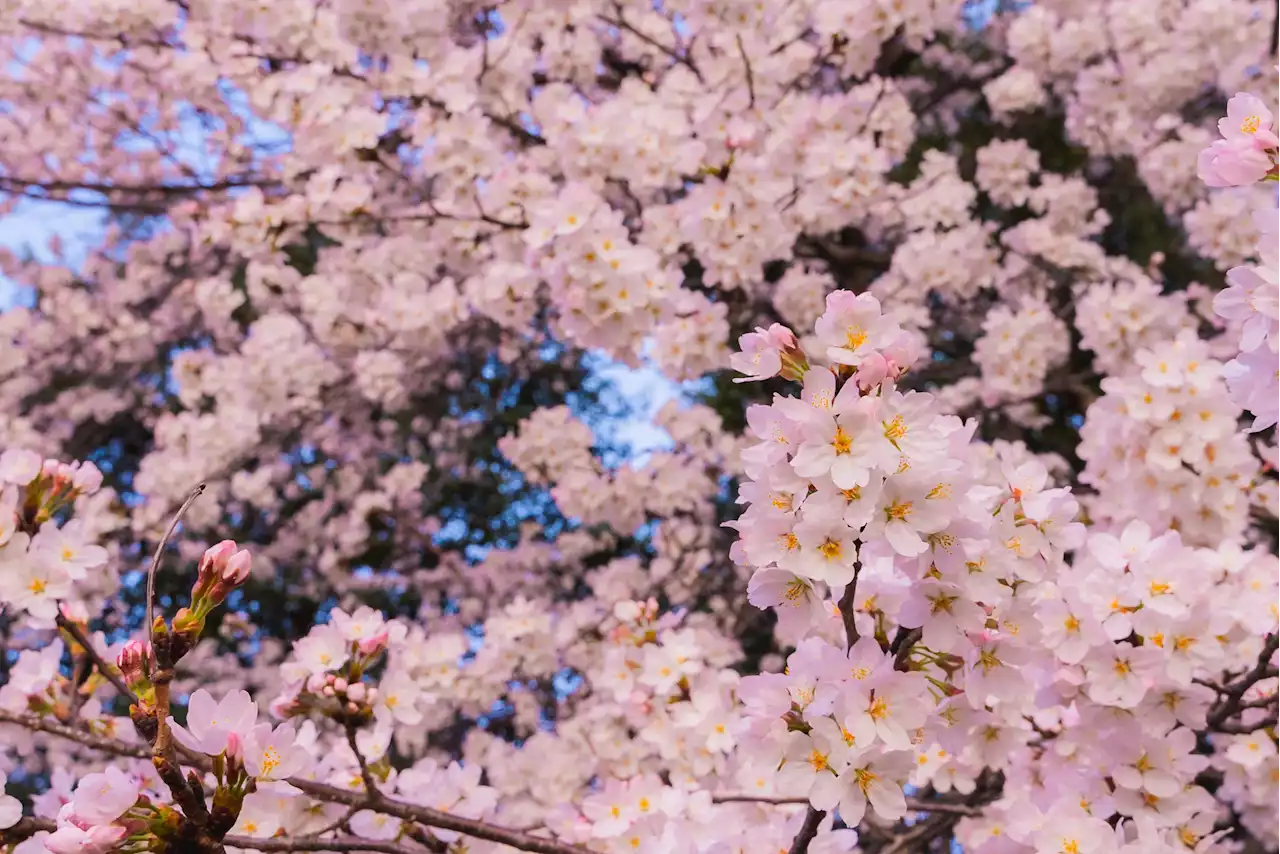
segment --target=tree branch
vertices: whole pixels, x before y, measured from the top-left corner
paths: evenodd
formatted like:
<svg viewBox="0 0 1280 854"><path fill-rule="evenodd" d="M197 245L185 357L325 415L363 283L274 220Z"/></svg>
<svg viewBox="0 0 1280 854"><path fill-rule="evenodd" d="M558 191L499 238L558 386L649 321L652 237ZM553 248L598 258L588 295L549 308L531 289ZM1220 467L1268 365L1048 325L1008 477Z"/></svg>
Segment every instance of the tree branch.
<svg viewBox="0 0 1280 854"><path fill-rule="evenodd" d="M825 812L816 809L810 806L807 810L801 827L788 851L788 854L807 854L811 842L816 836L819 825L825 816Z"/></svg>
<svg viewBox="0 0 1280 854"><path fill-rule="evenodd" d="M132 704L136 705L139 701L124 681L117 668L105 661L95 648L79 624L69 620L59 611L56 620L57 626L68 633L76 642L85 649L88 657L96 666L99 671L116 689L123 696Z"/></svg>
<svg viewBox="0 0 1280 854"><path fill-rule="evenodd" d="M657 49L678 63L686 66L694 75L700 83L705 82L702 73L690 58L663 44L626 21L621 16L620 8L618 17L614 18L604 15L597 16L602 22L629 32L651 46Z"/></svg>
<svg viewBox="0 0 1280 854"><path fill-rule="evenodd" d="M596 854L587 848L467 818L387 797L371 801L366 793L347 790L310 780L296 777L286 780L289 784L316 799L362 809L370 809L408 821L452 831L537 854ZM0 709L0 722L12 723L78 743L110 754L135 758L150 758L151 750L141 745L133 745L75 730L67 726L32 715L16 714ZM192 757L188 764L206 771L211 765L206 757ZM310 848L276 849L269 850L334 850L317 844ZM227 845L239 846L238 837L226 837ZM313 840L308 839L302 840L309 846Z"/></svg>

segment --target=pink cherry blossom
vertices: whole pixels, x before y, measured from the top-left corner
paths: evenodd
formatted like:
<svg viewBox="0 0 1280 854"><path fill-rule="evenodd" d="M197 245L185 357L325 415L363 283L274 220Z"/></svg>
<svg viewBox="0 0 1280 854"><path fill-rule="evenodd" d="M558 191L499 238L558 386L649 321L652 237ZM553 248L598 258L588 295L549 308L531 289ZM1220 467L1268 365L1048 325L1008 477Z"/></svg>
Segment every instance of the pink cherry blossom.
<svg viewBox="0 0 1280 854"><path fill-rule="evenodd" d="M191 696L188 706L186 726L178 725L171 716L167 721L173 730L174 737L185 747L196 752L216 756L227 750L230 738L233 734L243 742L248 736L256 722L257 706L248 693L242 690L230 692L217 702L206 689L198 689Z"/></svg>

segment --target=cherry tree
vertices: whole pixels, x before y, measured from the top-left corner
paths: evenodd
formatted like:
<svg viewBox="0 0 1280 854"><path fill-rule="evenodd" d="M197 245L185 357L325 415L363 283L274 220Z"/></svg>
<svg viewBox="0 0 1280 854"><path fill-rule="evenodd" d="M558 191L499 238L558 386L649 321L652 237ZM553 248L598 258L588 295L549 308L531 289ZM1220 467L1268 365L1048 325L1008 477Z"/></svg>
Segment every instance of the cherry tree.
<svg viewBox="0 0 1280 854"><path fill-rule="evenodd" d="M104 225L83 263L3 255L17 298L0 320L0 670L0 846L20 854L261 851L732 854L971 851L980 854L1229 854L1277 850L1277 400L1279 396L1276 4L1243 0L545 2L85 0L64 7L14 0L0 10L6 77L0 85L0 194L6 211L94 209ZM615 425L640 416L613 364L662 374L675 393L651 418L664 443L637 455Z"/></svg>

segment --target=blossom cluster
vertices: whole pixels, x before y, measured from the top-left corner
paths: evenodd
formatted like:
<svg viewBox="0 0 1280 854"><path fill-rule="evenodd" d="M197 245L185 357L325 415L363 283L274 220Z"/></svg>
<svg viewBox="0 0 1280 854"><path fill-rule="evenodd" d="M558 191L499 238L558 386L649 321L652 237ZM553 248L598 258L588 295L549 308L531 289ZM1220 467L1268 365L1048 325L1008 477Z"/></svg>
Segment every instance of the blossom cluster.
<svg viewBox="0 0 1280 854"><path fill-rule="evenodd" d="M109 210L99 235L0 257L15 295L0 314L0 615L9 651L0 679L0 846L26 854L339 850L408 853L824 854L957 849L986 854L1226 854L1276 850L1276 403L1275 4L1252 0L1098 0L960 4L938 0L499 1L479 6L435 0L220 0L216 3L11 0L0 13L7 77L0 126L0 211ZM630 454L611 415L648 395L598 369L604 360L661 374L673 399L654 414L646 453Z"/></svg>
<svg viewBox="0 0 1280 854"><path fill-rule="evenodd" d="M870 296L847 300L837 293L816 325L832 365L808 368L800 397L779 397L751 412L758 444L743 451L749 478L740 491L738 558L754 569L748 593L754 604L776 610L780 628L796 646L783 673L746 677L740 689L748 721L742 749L775 774L777 788L856 827L869 807L887 822L903 817L907 785L974 795L997 770L1008 781L986 817L959 825L958 839L972 851L1150 851L1202 840L1209 847L1221 806L1196 780L1210 766L1241 781L1234 807L1257 817L1276 789L1253 770L1275 762L1274 741L1256 762L1225 737L1209 757L1195 749L1215 705L1215 693L1203 686L1231 660L1271 659L1276 650L1261 643L1276 623L1274 558L1262 550L1210 545L1239 539L1252 462L1216 364L1184 337L1139 358L1140 374L1117 383L1086 417L1085 438L1110 430L1108 449L1127 445L1116 429L1142 429L1144 405L1166 433L1134 440L1151 475L1189 471L1190 483L1153 486L1149 498L1115 492L1142 479L1118 468L1102 482L1091 533L1079 521L1081 506L1069 489L1053 486L1039 461L1006 460L994 479L969 449L974 425L943 414L929 394L901 393L878 367L896 334ZM1242 727L1260 746L1266 715L1249 711ZM1172 502L1204 500L1205 512L1169 518ZM1132 520L1135 506L1147 508L1152 520L1116 524L1122 502ZM1108 422L1112 393L1123 400L1125 425ZM1183 420L1205 438L1181 436ZM1255 690L1274 693L1274 678Z"/></svg>

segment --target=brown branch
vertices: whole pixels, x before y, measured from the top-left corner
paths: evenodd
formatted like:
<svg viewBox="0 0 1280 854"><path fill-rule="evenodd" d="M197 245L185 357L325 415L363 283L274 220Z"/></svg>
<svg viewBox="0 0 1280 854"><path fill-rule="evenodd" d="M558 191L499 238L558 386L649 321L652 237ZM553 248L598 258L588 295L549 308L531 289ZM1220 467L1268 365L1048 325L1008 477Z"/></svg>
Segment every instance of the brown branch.
<svg viewBox="0 0 1280 854"><path fill-rule="evenodd" d="M909 629L904 633L900 630L889 650L895 655L894 662L894 669L905 673L909 668L908 658L913 647L922 637L922 628Z"/></svg>
<svg viewBox="0 0 1280 854"><path fill-rule="evenodd" d="M0 723L8 723L17 725L33 731L41 732L81 744L86 747L114 755L132 758L150 758L151 752L148 747L140 744L134 745L75 729L56 721L30 714L14 713L0 708Z"/></svg>
<svg viewBox="0 0 1280 854"><path fill-rule="evenodd" d="M344 727L347 742L358 764L362 780L366 790L369 800L374 801L381 799L381 793L367 762L358 745L356 737L356 727L348 721Z"/></svg>
<svg viewBox="0 0 1280 854"><path fill-rule="evenodd" d="M371 801L365 793L347 790L311 780L295 777L285 781L316 799L360 809L369 809L409 821L499 843L536 854L597 854L584 847L503 827L386 797ZM0 722L8 722L75 742L110 754L135 758L149 758L153 752L144 746L134 745L78 731L56 722L48 721L33 715L21 715L0 710ZM210 767L208 757L199 756L186 763L204 770ZM228 837L225 842L230 845L240 845ZM331 850L321 846L305 850Z"/></svg>
<svg viewBox="0 0 1280 854"><path fill-rule="evenodd" d="M0 849L23 841L42 831L51 833L56 827L55 821L33 817L22 817L16 824L4 829L0 829Z"/></svg>
<svg viewBox="0 0 1280 854"><path fill-rule="evenodd" d="M136 705L139 701L124 681L116 667L106 662L94 647L82 628L76 622L67 619L59 610L56 620L57 626L65 631L81 646L85 649L89 658L96 666L99 671L116 689L123 696L132 704Z"/></svg>
<svg viewBox="0 0 1280 854"><path fill-rule="evenodd" d="M859 635L856 625L856 617L854 605L856 598L857 584L861 566L859 561L855 566L854 578L847 584L843 593L838 602L838 606L845 632L847 649L851 649L854 644L859 640Z"/></svg>
<svg viewBox="0 0 1280 854"><path fill-rule="evenodd" d="M906 804L908 809L915 812L941 813L973 817L983 813L980 809L962 804L947 802L923 800L907 797ZM803 805L808 804L808 799L800 797L787 797L761 796L745 794L729 794L712 796L712 803L753 803L778 806Z"/></svg>
<svg viewBox="0 0 1280 854"><path fill-rule="evenodd" d="M736 42L740 56L744 64L746 81L749 97L749 108L754 108L756 99L752 66L747 55L741 35L736 35Z"/></svg>
<svg viewBox="0 0 1280 854"><path fill-rule="evenodd" d="M206 192L220 192L249 187L280 187L280 181L251 179L230 179L204 184L169 184L125 185L91 181L48 180L13 176L0 176L0 185L37 188L46 192L66 192L80 190L108 195L112 194L153 195L179 195Z"/></svg>
<svg viewBox="0 0 1280 854"><path fill-rule="evenodd" d="M826 815L824 811L820 811L810 806L807 810L801 827L788 851L788 854L807 854L811 842L816 836L819 825Z"/></svg>
<svg viewBox="0 0 1280 854"><path fill-rule="evenodd" d="M1253 668L1237 679L1219 688L1215 687L1224 698L1210 711L1206 721L1207 727L1212 730L1219 730L1230 718L1240 714L1243 709L1243 698L1245 693L1262 679L1276 676L1276 668L1271 665L1270 660L1280 646L1280 636L1272 633L1267 635L1262 649Z"/></svg>
<svg viewBox="0 0 1280 854"><path fill-rule="evenodd" d="M614 18L604 15L597 15L600 21L631 33L646 43L655 48L678 63L686 66L700 83L706 82L701 72L692 59L650 36L623 19L621 15L621 8L617 7L618 17Z"/></svg>
<svg viewBox="0 0 1280 854"><path fill-rule="evenodd" d="M311 851L338 852L349 852L370 851L385 854L420 854L420 850L393 841L375 840L352 836L344 836L328 839L276 837L270 838L258 838L235 835L228 835L222 840L226 846L270 852Z"/></svg>
<svg viewBox="0 0 1280 854"><path fill-rule="evenodd" d="M449 813L385 797L371 803L364 794L301 778L290 778L287 782L307 794L320 800L371 809L409 821L460 833L538 854L595 854L588 849L556 840L460 817Z"/></svg>

